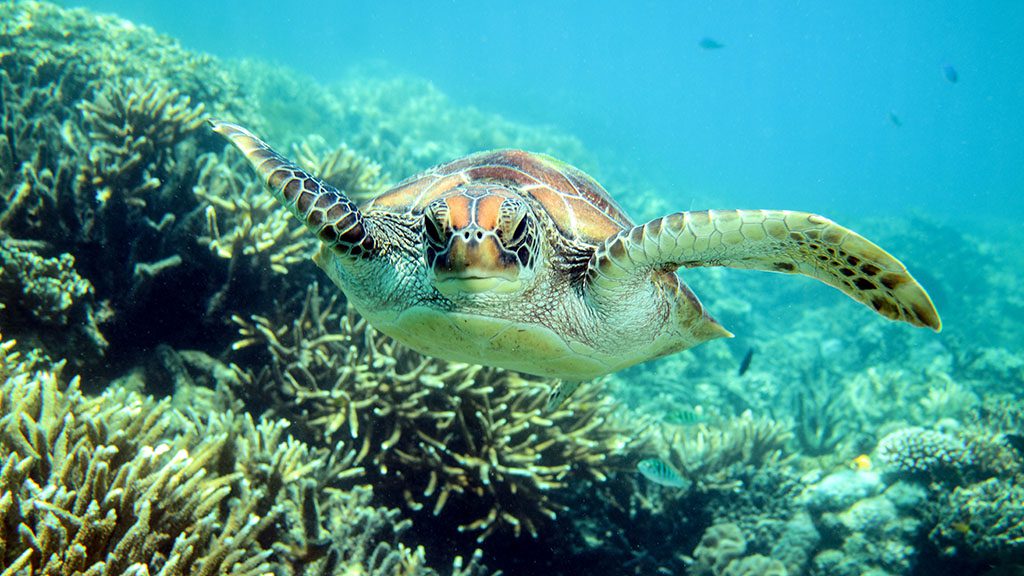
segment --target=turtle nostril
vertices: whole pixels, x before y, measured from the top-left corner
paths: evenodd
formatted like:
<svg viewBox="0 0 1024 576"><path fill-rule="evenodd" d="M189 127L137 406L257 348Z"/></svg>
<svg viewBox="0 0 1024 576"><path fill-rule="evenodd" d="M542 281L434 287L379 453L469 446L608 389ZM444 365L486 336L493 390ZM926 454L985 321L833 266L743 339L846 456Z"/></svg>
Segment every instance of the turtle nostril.
<svg viewBox="0 0 1024 576"><path fill-rule="evenodd" d="M478 240L482 240L484 236L482 231L477 231L476 233L476 237Z"/></svg>

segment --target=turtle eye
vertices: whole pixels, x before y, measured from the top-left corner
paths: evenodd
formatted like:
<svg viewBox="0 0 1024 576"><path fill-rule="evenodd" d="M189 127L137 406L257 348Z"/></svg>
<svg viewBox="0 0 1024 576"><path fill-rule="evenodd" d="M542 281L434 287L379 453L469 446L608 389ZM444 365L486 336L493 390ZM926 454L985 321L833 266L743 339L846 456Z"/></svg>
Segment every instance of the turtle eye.
<svg viewBox="0 0 1024 576"><path fill-rule="evenodd" d="M520 219L510 238L510 244L514 246L522 243L525 239L528 228L528 217L524 214Z"/></svg>
<svg viewBox="0 0 1024 576"><path fill-rule="evenodd" d="M444 246L443 234L441 228L431 214L424 214L424 235L428 242L439 248Z"/></svg>

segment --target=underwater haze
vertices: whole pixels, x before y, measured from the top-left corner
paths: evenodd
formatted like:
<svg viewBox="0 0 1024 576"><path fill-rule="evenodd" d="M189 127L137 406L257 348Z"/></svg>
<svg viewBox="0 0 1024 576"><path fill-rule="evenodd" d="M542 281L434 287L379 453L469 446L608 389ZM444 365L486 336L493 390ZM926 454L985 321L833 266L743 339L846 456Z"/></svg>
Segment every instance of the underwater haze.
<svg viewBox="0 0 1024 576"><path fill-rule="evenodd" d="M465 576L1006 576L1024 574L1024 158L1024 2L945 3L543 2L169 2L0 0L0 575Z"/></svg>
<svg viewBox="0 0 1024 576"><path fill-rule="evenodd" d="M583 139L609 163L621 162L651 175L681 209L737 206L871 214L888 211L935 210L947 213L1018 213L1022 210L1024 134L1024 4L1007 0L973 6L954 3L789 3L780 6L743 2L400 2L141 2L97 0L71 3L118 14L175 36L187 47L227 57L267 59L306 73L324 82L336 81L352 68L382 66L430 80L453 99L524 122L552 124ZM945 65L959 72L955 83L943 76ZM717 41L722 48L701 48L703 38Z"/></svg>

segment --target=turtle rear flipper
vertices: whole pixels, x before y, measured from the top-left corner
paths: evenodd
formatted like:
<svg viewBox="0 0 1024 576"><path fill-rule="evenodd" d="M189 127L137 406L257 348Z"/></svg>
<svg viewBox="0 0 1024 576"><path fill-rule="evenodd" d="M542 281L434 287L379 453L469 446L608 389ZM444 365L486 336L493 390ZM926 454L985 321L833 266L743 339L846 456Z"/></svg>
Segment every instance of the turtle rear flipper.
<svg viewBox="0 0 1024 576"><path fill-rule="evenodd" d="M888 318L940 331L942 322L928 295L897 259L863 237L821 216L802 212L757 210L710 210L674 213L618 233L599 246L589 263L588 280L594 295L613 297L622 283L638 277L645 277L654 270L715 266L802 274L823 281Z"/></svg>
<svg viewBox="0 0 1024 576"><path fill-rule="evenodd" d="M378 243L366 227L360 209L344 193L308 173L276 152L268 145L243 127L231 123L214 120L209 120L212 129L230 142L242 153L276 198L329 248L340 255L352 258L366 257L373 254Z"/></svg>

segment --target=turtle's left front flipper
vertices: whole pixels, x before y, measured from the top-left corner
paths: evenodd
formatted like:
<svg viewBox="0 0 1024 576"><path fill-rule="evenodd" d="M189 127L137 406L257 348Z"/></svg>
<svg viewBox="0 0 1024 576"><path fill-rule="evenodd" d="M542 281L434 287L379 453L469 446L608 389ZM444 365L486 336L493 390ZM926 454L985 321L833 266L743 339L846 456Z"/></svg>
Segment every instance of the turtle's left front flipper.
<svg viewBox="0 0 1024 576"><path fill-rule="evenodd" d="M619 233L600 246L589 263L588 278L597 294L614 292L615 287L631 277L645 276L654 270L673 270L679 267L718 266L801 274L821 280L891 319L940 330L941 320L928 295L897 259L863 237L821 216L799 212L759 210L710 210L675 213Z"/></svg>
<svg viewBox="0 0 1024 576"><path fill-rule="evenodd" d="M209 120L212 129L233 144L246 158L276 198L327 246L346 259L354 259L373 255L377 242L366 226L359 208L342 192L305 171L275 151L268 145L243 127L227 122Z"/></svg>

